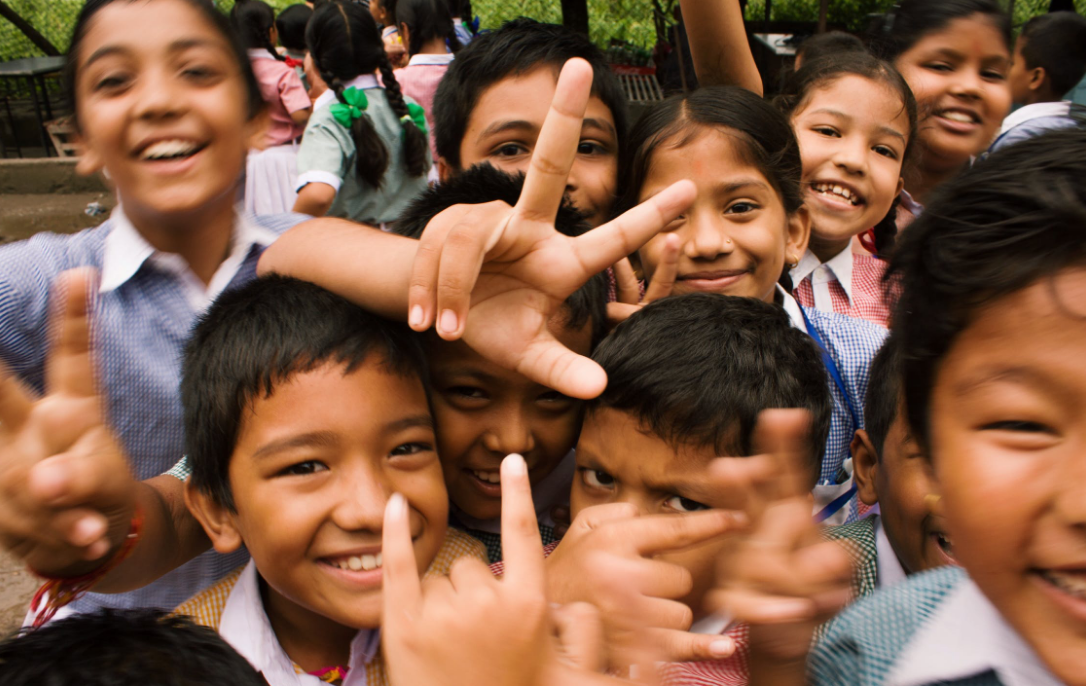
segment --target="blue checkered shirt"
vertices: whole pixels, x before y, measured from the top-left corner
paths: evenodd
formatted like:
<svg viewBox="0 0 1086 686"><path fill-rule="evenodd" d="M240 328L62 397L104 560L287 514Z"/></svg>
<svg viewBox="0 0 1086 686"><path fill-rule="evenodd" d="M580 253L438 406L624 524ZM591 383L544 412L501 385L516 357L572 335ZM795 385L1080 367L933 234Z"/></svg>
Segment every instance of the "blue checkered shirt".
<svg viewBox="0 0 1086 686"><path fill-rule="evenodd" d="M181 353L202 304L192 299L194 275L167 267L177 262L178 256L155 254L146 246L140 256L139 238L126 244L129 270L103 272L103 282L94 307L92 333L107 415L128 457L135 476L141 480L160 475L176 463L183 450L182 411L179 394ZM121 213L117 213L99 227L72 235L38 234L30 239L0 248L0 362L38 393L43 392L44 363L47 349L50 286L62 271L87 265L103 271L109 234L120 226L131 228ZM172 608L244 562L245 552L225 557L209 551L140 590L121 595L89 594L72 608L84 612L99 606ZM226 288L254 279L257 260L267 243L304 218L301 214L251 218L246 225L267 239L243 244L243 236L236 241L235 261L240 261L235 272L215 274Z"/></svg>

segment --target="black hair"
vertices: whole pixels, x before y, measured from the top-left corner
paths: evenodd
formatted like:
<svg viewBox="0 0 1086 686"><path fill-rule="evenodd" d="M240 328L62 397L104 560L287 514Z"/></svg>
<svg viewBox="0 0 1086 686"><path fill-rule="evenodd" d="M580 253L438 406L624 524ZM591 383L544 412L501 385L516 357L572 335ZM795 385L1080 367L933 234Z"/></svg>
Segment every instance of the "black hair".
<svg viewBox="0 0 1086 686"><path fill-rule="evenodd" d="M344 102L345 83L361 75L380 71L385 94L394 113L401 121L403 131L402 146L405 168L410 176L419 177L427 172L428 137L411 120L402 92L394 74L374 19L365 7L357 3L330 2L316 9L306 28L306 43L318 73L340 102ZM352 122L350 132L356 147L355 163L358 176L373 187L380 187L389 164L389 152L378 135L368 115L364 114Z"/></svg>
<svg viewBox="0 0 1086 686"><path fill-rule="evenodd" d="M928 416L931 396L939 366L962 331L969 327L980 308L1073 266L1086 266L1086 130L1077 126L1032 137L1028 145L1009 145L938 189L922 215L906 231L895 252L887 279L900 278L903 291L895 309L894 327L901 336L906 412L913 435L925 449L930 449Z"/></svg>
<svg viewBox="0 0 1086 686"><path fill-rule="evenodd" d="M496 31L479 35L460 51L439 84L433 104L436 152L455 170L461 167L460 146L470 118L483 92L496 83L508 77L522 75L541 67L549 67L557 74L568 59L577 57L585 59L593 68L592 94L598 97L611 112L619 145L625 140L628 125L626 97L619 82L600 50L585 36L566 27L538 22L523 17L508 22Z"/></svg>
<svg viewBox="0 0 1086 686"><path fill-rule="evenodd" d="M277 52L270 39L270 31L275 25L275 18L274 11L271 6L261 0L237 0L230 12L230 19L243 45L248 49L266 49L276 60L283 61L284 57Z"/></svg>
<svg viewBox="0 0 1086 686"><path fill-rule="evenodd" d="M440 212L456 204L478 204L498 200L514 206L520 195L524 180L524 174L509 175L485 163L466 169L420 195L400 216L392 230L399 235L417 239L421 236L428 222ZM566 328L577 330L587 323L591 323L593 348L606 334L607 279L602 273L594 276L566 300L567 319ZM557 213L554 226L561 233L568 236L578 236L590 230L581 213L564 199Z"/></svg>
<svg viewBox="0 0 1086 686"><path fill-rule="evenodd" d="M840 31L831 31L811 36L803 41L797 49L797 58L802 58L803 64L821 57L849 52L866 52L866 48L861 40L854 35Z"/></svg>
<svg viewBox="0 0 1086 686"><path fill-rule="evenodd" d="M867 36L869 48L877 56L891 62L926 36L943 30L954 20L980 14L988 18L1000 33L1009 52L1012 38L1011 20L997 0L900 0L872 27Z"/></svg>
<svg viewBox="0 0 1086 686"><path fill-rule="evenodd" d="M629 155L620 173L622 192L613 213L618 215L638 204L640 192L651 167L653 154L660 145L672 141L681 146L706 128L721 129L735 140L738 153L761 172L778 193L789 216L804 204L801 189L802 165L798 144L790 123L782 113L760 97L742 88L726 86L709 86L684 94L675 95L654 106L643 115L631 130L627 144Z"/></svg>
<svg viewBox="0 0 1086 686"><path fill-rule="evenodd" d="M774 104L790 119L807 104L813 91L829 86L838 79L847 75L857 75L886 86L901 98L902 108L908 118L908 126L906 146L902 161L902 175L915 147L918 117L918 107L913 93L905 80L894 66L865 52L847 52L822 57L808 61L786 81L781 94L775 98ZM874 226L876 248L880 257L890 254L897 232L896 219L900 196L893 201L886 216Z"/></svg>
<svg viewBox="0 0 1086 686"><path fill-rule="evenodd" d="M881 456L887 435L898 414L901 405L902 393L902 383L901 370L902 364L901 347L897 337L891 332L874 358L869 369L869 381L864 409L865 429L877 455Z"/></svg>
<svg viewBox="0 0 1086 686"><path fill-rule="evenodd" d="M0 643L0 682L7 686L179 686L267 686L264 678L213 629L195 624L189 617L168 615L163 610L147 609L123 610L104 609L93 613L81 614L57 620L35 630L24 630Z"/></svg>
<svg viewBox="0 0 1086 686"><path fill-rule="evenodd" d="M1054 94L1060 97L1074 88L1086 73L1086 18L1074 12L1055 12L1031 18L1023 27L1018 39L1026 41L1021 50L1027 69L1043 68Z"/></svg>
<svg viewBox="0 0 1086 686"><path fill-rule="evenodd" d="M616 327L592 357L607 373L609 383L601 396L588 402L588 411L607 407L634 415L644 429L673 445L689 444L712 447L718 455L747 456L753 453L752 436L760 411L775 408L802 408L812 412L808 455L812 482L817 478L822 452L827 439L833 406L821 357L812 339L792 325L784 310L753 298L697 293L666 298L647 305Z"/></svg>
<svg viewBox="0 0 1086 686"><path fill-rule="evenodd" d="M405 24L409 27L410 40L406 48L410 56L420 52L424 44L438 38L447 42L450 50L454 53L459 52L461 45L445 0L400 0L396 5L395 21L397 26Z"/></svg>
<svg viewBox="0 0 1086 686"><path fill-rule="evenodd" d="M229 47L239 69L245 88L248 105L248 114L250 119L256 116L267 108L245 49L238 39L227 17L217 10L209 0L187 0L213 27L224 39ZM65 60L63 75L64 86L75 126L79 127L77 100L77 84L79 51L91 20L99 11L118 0L87 0L77 16Z"/></svg>
<svg viewBox="0 0 1086 686"><path fill-rule="evenodd" d="M275 22L279 35L280 43L287 49L300 52L306 50L305 33L307 24L314 11L302 2L288 7L278 14Z"/></svg>
<svg viewBox="0 0 1086 686"><path fill-rule="evenodd" d="M192 466L192 484L219 504L233 510L234 504L228 479L229 465L245 414L256 398L272 396L276 387L297 374L306 373L328 363L342 364L349 373L374 355L379 355L386 369L407 378L418 378L427 389L427 364L418 336L404 325L387 321L316 285L284 276L267 276L222 294L199 320L185 349L181 386L186 452Z"/></svg>

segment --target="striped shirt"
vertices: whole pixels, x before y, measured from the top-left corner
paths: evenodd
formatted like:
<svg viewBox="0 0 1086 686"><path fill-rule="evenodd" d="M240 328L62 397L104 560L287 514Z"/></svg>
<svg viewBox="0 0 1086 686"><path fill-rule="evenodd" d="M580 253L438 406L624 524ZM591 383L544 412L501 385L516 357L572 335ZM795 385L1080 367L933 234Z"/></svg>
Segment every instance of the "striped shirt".
<svg viewBox="0 0 1086 686"><path fill-rule="evenodd" d="M854 253L850 245L846 250L823 264L810 250L791 273L795 285L794 296L802 306L826 312L832 312L866 320L883 327L888 327L891 312L883 279L888 267L886 261L869 254ZM900 294L900 286L891 289L889 295L895 297Z"/></svg>

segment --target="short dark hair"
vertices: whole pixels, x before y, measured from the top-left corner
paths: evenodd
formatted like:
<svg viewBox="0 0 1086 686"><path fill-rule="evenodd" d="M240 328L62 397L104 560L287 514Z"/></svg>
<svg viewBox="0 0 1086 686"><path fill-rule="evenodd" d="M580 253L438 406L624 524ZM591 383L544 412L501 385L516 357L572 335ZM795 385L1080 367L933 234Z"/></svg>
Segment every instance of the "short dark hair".
<svg viewBox="0 0 1086 686"><path fill-rule="evenodd" d="M900 0L872 26L867 36L869 48L878 57L892 61L927 36L945 29L954 20L981 14L990 19L1003 38L1006 48L1010 50L1012 37L1011 20L997 0Z"/></svg>
<svg viewBox="0 0 1086 686"><path fill-rule="evenodd" d="M600 397L588 402L588 412L606 407L633 414L647 430L673 445L688 444L713 447L720 455L747 456L753 452L752 435L760 411L773 408L805 408L813 414L808 455L812 481L817 477L833 408L821 355L811 337L794 327L784 309L755 299L714 294L688 294L661 299L643 308L618 326L592 356L606 371L609 383Z"/></svg>
<svg viewBox="0 0 1086 686"><path fill-rule="evenodd" d="M461 167L460 146L469 120L483 91L504 78L524 74L540 67L549 67L557 74L567 60L577 57L585 59L592 66L594 75L592 91L611 111L619 144L624 141L627 128L626 97L618 80L611 70L602 53L586 36L559 25L546 24L522 17L506 23L498 30L478 36L459 52L439 84L433 103L435 145L438 153L454 170Z"/></svg>
<svg viewBox="0 0 1086 686"><path fill-rule="evenodd" d="M742 88L727 86L709 86L684 94L675 95L652 107L638 121L631 131L626 146L629 153L620 170L622 192L613 213L618 215L638 204L640 192L651 167L653 154L657 147L673 139L683 140L696 135L706 128L728 129L735 134L736 147L749 163L759 169L779 195L788 215L795 212L804 204L801 189L802 164L799 147L790 122L783 114L762 98Z"/></svg>
<svg viewBox="0 0 1086 686"><path fill-rule="evenodd" d="M866 48L861 40L855 36L841 31L832 31L811 36L802 42L797 50L797 57L802 57L803 64L824 56L850 52L866 52Z"/></svg>
<svg viewBox="0 0 1086 686"><path fill-rule="evenodd" d="M519 198L525 178L523 174L511 175L500 171L484 162L458 173L441 184L427 190L409 205L393 226L393 231L400 235L417 239L421 236L428 222L440 212L456 204L478 204L499 200L514 206ZM607 279L603 274L596 274L565 301L568 314L567 328L578 329L590 322L592 327L592 342L593 348L606 334ZM564 235L579 236L590 229L582 214L567 201L563 201L555 220L555 228Z"/></svg>
<svg viewBox="0 0 1086 686"><path fill-rule="evenodd" d="M406 378L416 377L427 387L427 365L419 337L402 324L387 321L314 284L283 276L267 276L223 293L197 323L186 347L182 370L181 393L185 430L185 447L192 469L192 483L216 502L232 510L234 505L228 477L230 461L246 411L257 397L269 397L278 385L329 362L341 365L350 373L373 355L379 355L387 369Z"/></svg>
<svg viewBox="0 0 1086 686"><path fill-rule="evenodd" d="M152 609L122 610L104 609L93 613L77 615L57 620L35 630L24 630L0 643L0 682L7 686L166 686L267 686L264 678L212 629L195 624L189 617L168 615L164 611Z"/></svg>
<svg viewBox="0 0 1086 686"><path fill-rule="evenodd" d="M1074 12L1056 12L1033 17L1023 27L1018 39L1026 41L1021 50L1027 69L1043 68L1053 91L1058 96L1062 96L1076 86L1086 72L1086 18Z"/></svg>
<svg viewBox="0 0 1086 686"><path fill-rule="evenodd" d="M939 188L921 216L909 227L896 250L887 279L900 278L903 291L894 313L894 328L901 337L906 411L911 431L924 448L930 450L929 416L930 398L940 364L962 331L970 326L978 309L1070 267L1086 264L1086 130L1076 127L1039 134L1026 145L1008 146Z"/></svg>
<svg viewBox="0 0 1086 686"><path fill-rule="evenodd" d="M423 45L436 39L444 40L451 52L458 53L461 47L446 0L400 0L396 3L394 20L397 26L405 23L409 28L409 44L405 46L409 55L418 54L422 49Z"/></svg>
<svg viewBox="0 0 1086 686"><path fill-rule="evenodd" d="M877 453L881 456L886 437L897 416L901 405L902 393L901 368L902 364L900 344L892 331L874 358L869 369L869 381L864 410L865 428L869 438Z"/></svg>
<svg viewBox="0 0 1086 686"><path fill-rule="evenodd" d="M279 13L275 21L281 44L288 49L296 51L306 51L305 34L306 26L314 11L302 2L288 7Z"/></svg>

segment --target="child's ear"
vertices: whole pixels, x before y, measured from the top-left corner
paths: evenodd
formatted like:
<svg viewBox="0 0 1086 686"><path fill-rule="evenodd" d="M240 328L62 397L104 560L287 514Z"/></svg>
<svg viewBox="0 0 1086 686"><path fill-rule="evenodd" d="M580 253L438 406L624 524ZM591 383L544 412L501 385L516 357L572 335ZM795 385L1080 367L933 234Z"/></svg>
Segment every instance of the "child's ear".
<svg viewBox="0 0 1086 686"><path fill-rule="evenodd" d="M878 455L866 431L861 429L856 432L850 446L853 462L853 472L856 483L859 499L868 506L874 506L878 501L876 478L878 467Z"/></svg>
<svg viewBox="0 0 1086 686"><path fill-rule="evenodd" d="M441 182L446 182L454 175L454 169L447 162L443 156L439 156L437 160L438 175Z"/></svg>
<svg viewBox="0 0 1086 686"><path fill-rule="evenodd" d="M195 487L191 479L185 483L184 493L185 503L189 510L202 526L216 551L223 554L229 553L239 549L243 542L235 522L235 514Z"/></svg>
<svg viewBox="0 0 1086 686"><path fill-rule="evenodd" d="M1044 88L1046 83L1047 77L1046 70L1042 67L1037 67L1031 70L1030 69L1028 87L1030 91L1037 92Z"/></svg>
<svg viewBox="0 0 1086 686"><path fill-rule="evenodd" d="M86 141L79 132L75 132L72 141L77 149L76 173L85 176L90 176L103 169L103 163L101 157L92 146L89 146Z"/></svg>
<svg viewBox="0 0 1086 686"><path fill-rule="evenodd" d="M900 196L904 188L904 178L900 176L894 196L896 197Z"/></svg>
<svg viewBox="0 0 1086 686"><path fill-rule="evenodd" d="M798 262L806 252L810 236L810 216L806 206L801 206L798 210L789 216L787 220L786 261L791 262Z"/></svg>

